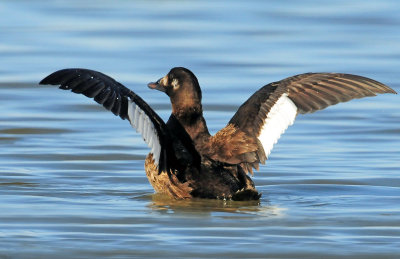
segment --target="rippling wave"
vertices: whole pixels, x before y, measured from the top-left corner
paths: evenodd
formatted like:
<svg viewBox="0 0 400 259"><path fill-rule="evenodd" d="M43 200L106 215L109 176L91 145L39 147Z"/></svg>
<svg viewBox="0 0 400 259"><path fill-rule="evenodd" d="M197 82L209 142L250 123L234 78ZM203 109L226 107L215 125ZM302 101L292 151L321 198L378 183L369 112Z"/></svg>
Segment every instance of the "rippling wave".
<svg viewBox="0 0 400 259"><path fill-rule="evenodd" d="M257 188L264 194L259 202L244 202L201 200L175 200L155 193L145 177L143 161L149 150L139 135L134 132L126 121L122 121L87 98L36 84L46 75L58 69L69 67L83 67L103 71L133 89L154 107L165 120L170 114L169 100L164 95L147 90L146 83L158 78L174 66L186 66L196 73L202 86L205 114L210 130L214 133L226 124L237 108L256 90L267 83L300 73L321 71L354 73L376 79L400 92L399 67L400 4L395 0L373 1L289 1L285 2L257 1L252 2L212 1L5 1L0 2L0 22L3 35L0 48L0 258L130 258L134 257L219 258L398 258L400 251L400 114L398 95L384 95L345 103L314 114L299 116L277 144L267 162L254 177Z"/></svg>

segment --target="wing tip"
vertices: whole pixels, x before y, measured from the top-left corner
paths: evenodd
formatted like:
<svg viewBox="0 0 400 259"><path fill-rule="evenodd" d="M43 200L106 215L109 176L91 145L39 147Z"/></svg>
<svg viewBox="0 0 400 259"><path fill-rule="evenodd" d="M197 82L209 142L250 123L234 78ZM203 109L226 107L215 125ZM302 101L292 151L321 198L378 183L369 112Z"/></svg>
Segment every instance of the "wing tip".
<svg viewBox="0 0 400 259"><path fill-rule="evenodd" d="M55 85L56 83L55 84L52 80L52 78L55 72L51 74L42 79L39 83L39 85ZM58 70L57 72L59 72Z"/></svg>
<svg viewBox="0 0 400 259"><path fill-rule="evenodd" d="M386 88L387 91L383 93L399 94L395 91L395 90L387 86L386 85L387 89Z"/></svg>
<svg viewBox="0 0 400 259"><path fill-rule="evenodd" d="M39 85L57 85L61 83L61 77L64 73L75 70L76 73L79 70L83 70L85 69L73 68L67 68L65 69L61 69L54 72L50 74L44 78L39 82Z"/></svg>

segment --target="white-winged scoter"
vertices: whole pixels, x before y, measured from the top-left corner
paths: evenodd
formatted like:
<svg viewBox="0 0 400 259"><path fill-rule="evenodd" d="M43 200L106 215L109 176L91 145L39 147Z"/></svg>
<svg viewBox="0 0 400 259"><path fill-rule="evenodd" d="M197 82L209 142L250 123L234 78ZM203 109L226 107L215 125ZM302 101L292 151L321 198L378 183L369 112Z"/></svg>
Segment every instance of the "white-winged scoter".
<svg viewBox="0 0 400 259"><path fill-rule="evenodd" d="M274 145L288 126L292 125L297 114L311 113L337 103L368 96L374 96L378 93L396 93L393 89L374 80L356 75L337 73L307 73L294 76L265 85L253 94L238 110L226 126L211 137L203 115L201 90L196 76L187 68L177 67L156 82L147 84L149 88L165 92L170 98L173 110L166 124L147 103L132 91L110 77L100 72L84 69L64 69L53 73L42 80L40 84L60 85L61 89L83 94L91 98L115 114L128 121L141 135L151 150L145 161L145 171L150 182L157 192L164 193L176 198L203 198L245 200L256 200L261 197L248 174L259 168L259 163L264 164Z"/></svg>

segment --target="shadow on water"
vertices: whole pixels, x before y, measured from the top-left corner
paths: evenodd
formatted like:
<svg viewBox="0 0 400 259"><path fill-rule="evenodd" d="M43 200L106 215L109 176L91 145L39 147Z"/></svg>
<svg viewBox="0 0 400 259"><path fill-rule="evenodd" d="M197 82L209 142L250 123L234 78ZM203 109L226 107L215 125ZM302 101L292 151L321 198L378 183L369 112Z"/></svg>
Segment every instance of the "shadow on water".
<svg viewBox="0 0 400 259"><path fill-rule="evenodd" d="M256 216L277 217L283 216L285 209L270 205L266 202L268 204L262 204L266 201L243 201L221 200L202 199L178 200L165 195L156 193L157 194L148 195L140 197L140 199L149 200L148 207L152 209L152 210L161 214L165 214L188 215L192 214L196 216L211 216L217 213L222 213L228 217L237 214L237 216L248 216L252 215Z"/></svg>

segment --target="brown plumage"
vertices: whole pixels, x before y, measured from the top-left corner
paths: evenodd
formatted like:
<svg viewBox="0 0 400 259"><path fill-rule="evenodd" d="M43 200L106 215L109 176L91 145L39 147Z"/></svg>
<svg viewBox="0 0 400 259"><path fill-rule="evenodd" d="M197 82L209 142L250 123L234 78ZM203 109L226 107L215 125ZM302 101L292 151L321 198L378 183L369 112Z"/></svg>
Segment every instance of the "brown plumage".
<svg viewBox="0 0 400 259"><path fill-rule="evenodd" d="M183 183L179 181L179 179L173 174L169 174L163 173L159 174L157 166L154 162L153 154L149 153L145 160L145 169L146 175L151 185L152 185L156 192L166 194L170 196L175 197L180 199L191 198L190 192L194 189L189 186L189 182L187 181Z"/></svg>
<svg viewBox="0 0 400 259"><path fill-rule="evenodd" d="M198 147L198 151L202 154L209 156L211 159L231 164L237 164L246 161L255 159L255 157L246 159L245 154L251 152L255 152L258 148L257 144L254 138L251 138L245 133L236 127L232 124L228 124L227 126L219 131L213 136L209 137L208 141Z"/></svg>
<svg viewBox="0 0 400 259"><path fill-rule="evenodd" d="M210 135L203 114L201 100L202 96L199 84L194 74L186 68L173 68L167 75L154 83L149 83L149 87L166 93L171 98L172 112L167 124L135 93L113 79L99 72L83 69L66 69L55 72L42 80L41 84L60 85L60 89L69 90L89 96L123 119L127 119L141 135L152 150L145 160L145 170L149 181L156 191L176 198L185 199L194 197L241 200L257 200L261 196L256 190L253 182L247 173L252 173L254 168L258 170L259 164L265 162L274 145L285 129L293 123L297 113L311 113L335 104L357 98L375 95L379 93L396 93L394 90L374 80L355 75L334 73L310 73L298 75L268 84L258 90L239 108L226 127L217 132L214 136Z"/></svg>

